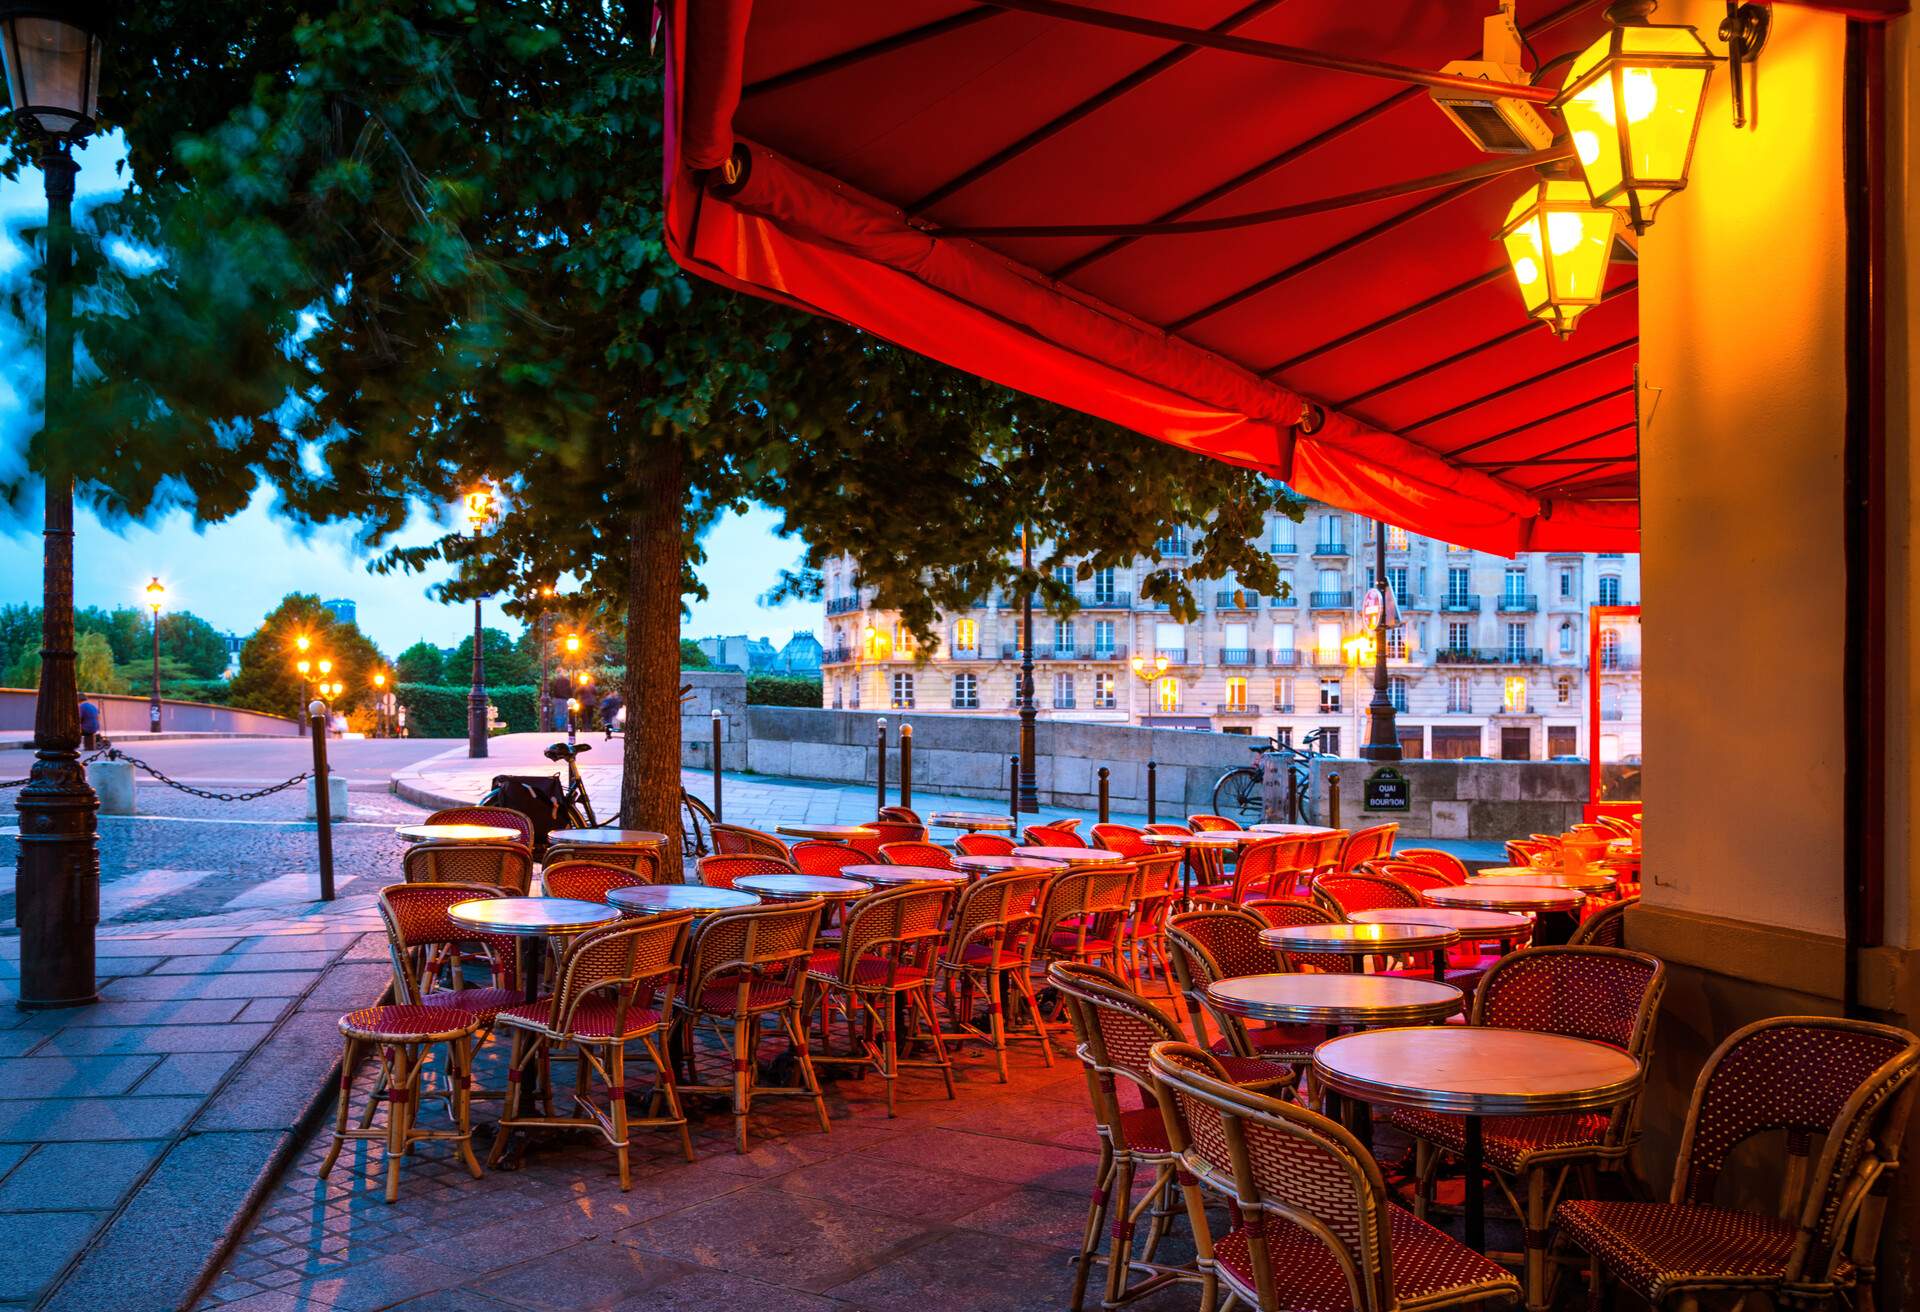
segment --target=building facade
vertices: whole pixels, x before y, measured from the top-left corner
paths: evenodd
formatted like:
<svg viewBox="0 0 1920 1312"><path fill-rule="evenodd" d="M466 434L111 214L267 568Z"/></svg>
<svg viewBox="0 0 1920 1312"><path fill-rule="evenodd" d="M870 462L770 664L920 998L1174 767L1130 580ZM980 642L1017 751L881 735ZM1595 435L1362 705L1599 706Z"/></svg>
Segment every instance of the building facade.
<svg viewBox="0 0 1920 1312"><path fill-rule="evenodd" d="M1161 541L1159 563L1145 558L1073 583L1080 609L1066 620L1039 611L1035 617L1035 702L1042 717L1267 735L1351 756L1366 737L1365 707L1372 697L1373 658L1361 606L1374 580L1374 522L1316 503L1301 522L1270 516L1265 544L1281 575L1275 596L1256 595L1229 579L1196 584L1202 614L1187 624L1138 596L1138 583L1155 570L1184 567L1189 545L1184 535ZM1590 662L1597 670L1601 759L1637 760L1640 754L1640 638L1638 621L1597 610L1639 604L1637 556L1546 552L1506 559L1386 528L1386 570L1405 622L1388 636L1389 679L1403 748L1409 757L1539 759L1590 754ZM826 565L823 702L826 707L907 710L920 714L1006 714L1017 708L1021 634L1019 598L997 592L973 609L940 617L938 646L924 657L896 615L872 608L850 558Z"/></svg>

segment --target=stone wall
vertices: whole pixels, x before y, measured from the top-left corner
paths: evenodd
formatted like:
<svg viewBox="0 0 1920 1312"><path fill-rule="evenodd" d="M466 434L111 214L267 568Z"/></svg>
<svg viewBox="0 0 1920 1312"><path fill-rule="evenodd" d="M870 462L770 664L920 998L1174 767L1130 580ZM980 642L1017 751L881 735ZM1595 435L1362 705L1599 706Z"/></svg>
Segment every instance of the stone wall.
<svg viewBox="0 0 1920 1312"><path fill-rule="evenodd" d="M1398 821L1403 837L1502 840L1537 832L1558 834L1584 818L1590 776L1586 763L1488 760L1409 760L1392 763L1410 784L1411 804L1408 811L1368 811L1363 805L1365 778L1384 763L1354 759L1316 760L1313 793L1316 818L1329 821L1329 775L1339 775L1341 797L1339 821L1343 827ZM1606 765L1608 797L1638 796L1638 767ZM1269 790L1269 807L1277 820L1282 793Z"/></svg>
<svg viewBox="0 0 1920 1312"><path fill-rule="evenodd" d="M723 722L721 755L723 770L744 770L748 768L748 721L745 674L738 671L681 670L680 682L691 687L681 706L682 763L684 768L712 770L712 712L719 709Z"/></svg>
<svg viewBox="0 0 1920 1312"><path fill-rule="evenodd" d="M916 715L908 713L749 706L748 768L757 773L849 783L874 782L877 758L876 721L888 721L890 787L898 779L898 733L903 722L913 730L913 786L916 791L1005 801L1008 787L1008 759L1018 748L1017 717ZM1163 818L1211 809L1212 784L1225 770L1251 763L1253 740L1244 735L1043 720L1036 725L1036 778L1042 804L1091 809L1097 804L1097 769L1108 767L1111 810L1116 814L1142 814L1146 806L1146 762L1155 761L1157 810Z"/></svg>
<svg viewBox="0 0 1920 1312"><path fill-rule="evenodd" d="M263 712L204 703L163 699L161 728L164 732L275 736L296 736L299 730L295 719ZM142 695L82 693L100 709L102 731L111 736L143 734L149 730L150 699ZM38 697L35 689L0 689L0 731L32 733Z"/></svg>

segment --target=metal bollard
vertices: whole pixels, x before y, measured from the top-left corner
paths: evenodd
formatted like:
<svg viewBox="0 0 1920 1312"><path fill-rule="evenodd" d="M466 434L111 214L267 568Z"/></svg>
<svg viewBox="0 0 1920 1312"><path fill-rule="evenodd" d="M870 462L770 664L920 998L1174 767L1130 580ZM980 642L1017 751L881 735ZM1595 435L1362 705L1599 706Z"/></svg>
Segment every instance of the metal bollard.
<svg viewBox="0 0 1920 1312"><path fill-rule="evenodd" d="M316 698L308 704L308 716L313 752L313 770L315 782L315 804L319 858L320 899L326 901L335 900L335 888L331 834L330 785L327 749L326 704Z"/></svg>
<svg viewBox="0 0 1920 1312"><path fill-rule="evenodd" d="M713 790L713 814L716 822L723 822L722 751L724 721L722 713L717 707L711 711Z"/></svg>
<svg viewBox="0 0 1920 1312"><path fill-rule="evenodd" d="M885 717L878 719L876 727L876 816L887 807L887 722Z"/></svg>
<svg viewBox="0 0 1920 1312"><path fill-rule="evenodd" d="M1328 823L1331 828L1340 829L1340 777L1338 772L1327 775L1328 789L1329 819Z"/></svg>
<svg viewBox="0 0 1920 1312"><path fill-rule="evenodd" d="M912 777L912 756L913 736L911 724L902 723L899 732L899 806L904 809L911 809Z"/></svg>
<svg viewBox="0 0 1920 1312"><path fill-rule="evenodd" d="M1103 766L1097 771L1098 791L1098 824L1109 824L1110 810L1110 769Z"/></svg>
<svg viewBox="0 0 1920 1312"><path fill-rule="evenodd" d="M1151 759L1146 763L1146 799L1147 821L1149 825L1157 822L1157 763Z"/></svg>
<svg viewBox="0 0 1920 1312"><path fill-rule="evenodd" d="M1014 832L1017 842L1020 811L1019 810L1019 785L1020 759L1017 753L1009 756L1009 811L1015 826Z"/></svg>
<svg viewBox="0 0 1920 1312"><path fill-rule="evenodd" d="M1302 787L1299 777L1295 773L1293 768L1290 764L1286 766L1287 812L1286 819L1289 824L1299 823L1299 809Z"/></svg>

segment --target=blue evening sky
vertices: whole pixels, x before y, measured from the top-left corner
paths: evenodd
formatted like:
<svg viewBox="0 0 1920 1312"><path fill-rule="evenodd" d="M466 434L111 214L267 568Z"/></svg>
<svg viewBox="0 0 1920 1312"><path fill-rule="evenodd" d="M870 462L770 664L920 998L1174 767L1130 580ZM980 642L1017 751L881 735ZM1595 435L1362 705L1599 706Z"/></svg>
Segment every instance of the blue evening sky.
<svg viewBox="0 0 1920 1312"><path fill-rule="evenodd" d="M157 574L167 583L171 600L226 631L248 633L289 590L356 600L360 625L390 657L420 638L450 646L471 629L470 609L436 603L425 591L440 575L376 575L365 568L372 554L358 547L346 525L303 535L272 514L273 495L264 489L247 510L228 522L197 528L179 512L152 524L114 530L81 509L76 521L76 597L78 604L109 607L135 601L149 578ZM778 647L795 629L819 630L819 604L764 607L757 600L801 553L798 541L776 538L777 514L758 508L715 525L705 543L709 559L702 574L713 598L692 604L683 635L742 634L771 636ZM37 419L42 372L40 359L9 326L0 322L0 474L14 472ZM0 509L0 604L39 602L41 579L38 495L10 516ZM15 183L0 182L0 277L17 276L25 253L13 231L21 223L37 224L45 212L41 176L29 169ZM77 205L119 188L117 138L107 136L82 153ZM423 510L409 538L429 541L436 533Z"/></svg>

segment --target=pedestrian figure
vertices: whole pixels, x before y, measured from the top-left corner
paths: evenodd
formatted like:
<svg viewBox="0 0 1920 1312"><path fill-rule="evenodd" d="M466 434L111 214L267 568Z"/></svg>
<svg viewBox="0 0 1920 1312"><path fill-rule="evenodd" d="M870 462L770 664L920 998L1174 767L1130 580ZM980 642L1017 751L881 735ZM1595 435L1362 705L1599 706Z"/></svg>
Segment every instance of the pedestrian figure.
<svg viewBox="0 0 1920 1312"><path fill-rule="evenodd" d="M91 751L96 748L100 730L100 713L97 705L84 697L79 706L79 717L82 736L83 750Z"/></svg>
<svg viewBox="0 0 1920 1312"><path fill-rule="evenodd" d="M616 691L610 689L602 699L599 708L606 740L610 740L614 733L618 714L622 706L622 699Z"/></svg>

